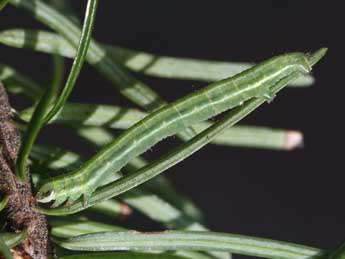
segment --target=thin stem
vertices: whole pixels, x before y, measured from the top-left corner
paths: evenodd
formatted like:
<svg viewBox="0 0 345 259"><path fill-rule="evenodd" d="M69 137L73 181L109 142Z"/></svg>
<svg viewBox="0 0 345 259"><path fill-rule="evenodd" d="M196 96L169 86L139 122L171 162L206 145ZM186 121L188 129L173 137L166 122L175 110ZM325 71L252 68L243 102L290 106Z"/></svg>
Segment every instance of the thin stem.
<svg viewBox="0 0 345 259"><path fill-rule="evenodd" d="M67 100L75 85L77 79L79 75L84 62L90 44L93 27L97 10L98 0L89 0L87 5L84 24L83 27L80 38L76 56L75 58L69 75L64 88L60 96L53 107L45 118L45 122L47 122L59 112Z"/></svg>
<svg viewBox="0 0 345 259"><path fill-rule="evenodd" d="M84 24L76 57L73 64L65 86L60 96L53 107L47 115L51 103L55 97L60 84L60 73L55 73L56 77L53 82L41 98L37 106L31 119L18 155L18 159L16 165L16 175L22 180L26 180L27 177L26 172L26 163L33 145L42 126L54 116L63 106L72 90L81 69L90 41L98 0L89 0L87 5Z"/></svg>
<svg viewBox="0 0 345 259"><path fill-rule="evenodd" d="M51 84L57 85L53 88L56 89L56 93L58 90L62 85L64 77L64 71L65 67L64 60L63 58L59 56L54 54L52 57L53 59L54 67L52 76L51 80Z"/></svg>
<svg viewBox="0 0 345 259"><path fill-rule="evenodd" d="M40 130L44 123L44 116L46 115L50 105L56 95L59 85L54 83L50 84L50 85L41 98L34 112L24 136L22 145L21 145L16 165L16 174L22 181L26 181L27 179L26 166L27 160L31 151L33 145L37 137Z"/></svg>

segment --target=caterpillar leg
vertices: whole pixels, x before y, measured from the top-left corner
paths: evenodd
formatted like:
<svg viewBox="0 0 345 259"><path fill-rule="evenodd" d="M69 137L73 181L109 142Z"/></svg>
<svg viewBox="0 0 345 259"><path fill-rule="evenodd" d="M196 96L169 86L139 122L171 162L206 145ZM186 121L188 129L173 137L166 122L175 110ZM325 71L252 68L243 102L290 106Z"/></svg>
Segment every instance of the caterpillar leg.
<svg viewBox="0 0 345 259"><path fill-rule="evenodd" d="M69 197L67 201L65 202L64 207L67 207L68 208L73 205L75 201L77 201L79 197L77 198L73 197Z"/></svg>
<svg viewBox="0 0 345 259"><path fill-rule="evenodd" d="M264 99L268 102L266 103L271 103L274 99L276 96L276 95L272 93L272 92L268 90L268 91L263 94Z"/></svg>
<svg viewBox="0 0 345 259"><path fill-rule="evenodd" d="M90 196L88 195L83 195L83 204L84 208L88 207Z"/></svg>
<svg viewBox="0 0 345 259"><path fill-rule="evenodd" d="M51 208L55 208L58 207L64 203L66 202L64 201L68 200L64 197L58 197L54 202L52 205L50 205Z"/></svg>

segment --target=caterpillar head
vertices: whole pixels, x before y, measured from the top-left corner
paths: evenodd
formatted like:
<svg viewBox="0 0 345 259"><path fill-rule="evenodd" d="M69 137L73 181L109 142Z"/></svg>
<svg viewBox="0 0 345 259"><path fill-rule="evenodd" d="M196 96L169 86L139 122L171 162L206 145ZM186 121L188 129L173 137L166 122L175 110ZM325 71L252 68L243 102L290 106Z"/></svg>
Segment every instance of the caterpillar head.
<svg viewBox="0 0 345 259"><path fill-rule="evenodd" d="M42 203L48 203L56 199L56 193L54 189L54 186L52 182L45 182L40 188L36 195L37 200Z"/></svg>
<svg viewBox="0 0 345 259"><path fill-rule="evenodd" d="M57 207L62 204L68 199L68 195L66 191L64 178L60 179L55 179L53 182L52 180L47 182L42 185L37 194L37 198L39 202L44 203L48 203L54 200L55 202L50 206L53 207Z"/></svg>
<svg viewBox="0 0 345 259"><path fill-rule="evenodd" d="M63 177L55 179L46 182L41 186L36 196L38 201L42 203L48 203L54 201L54 203L49 207L53 208L58 207L63 204L69 205L78 199L83 193L80 186L73 184L67 185L65 184L69 182Z"/></svg>

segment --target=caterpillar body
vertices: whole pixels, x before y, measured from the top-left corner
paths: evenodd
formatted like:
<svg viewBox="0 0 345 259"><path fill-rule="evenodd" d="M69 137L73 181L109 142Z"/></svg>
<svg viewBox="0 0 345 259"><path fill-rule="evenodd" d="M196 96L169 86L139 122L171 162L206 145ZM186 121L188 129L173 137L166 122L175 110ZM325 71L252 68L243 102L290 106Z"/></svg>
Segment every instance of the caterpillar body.
<svg viewBox="0 0 345 259"><path fill-rule="evenodd" d="M161 140L174 134L197 122L204 121L225 111L240 105L244 102L255 97L271 100L273 97L270 90L276 83L293 73L305 74L311 72L311 65L307 53L295 52L274 57L234 76L212 84L207 87L186 96L150 114L127 130L88 161L80 168L65 175L53 178L43 184L38 193L39 202L48 202L55 200L53 207L59 206L67 200L71 203L83 195L86 202L95 190L111 177L113 173L117 172L133 158L143 153Z"/></svg>

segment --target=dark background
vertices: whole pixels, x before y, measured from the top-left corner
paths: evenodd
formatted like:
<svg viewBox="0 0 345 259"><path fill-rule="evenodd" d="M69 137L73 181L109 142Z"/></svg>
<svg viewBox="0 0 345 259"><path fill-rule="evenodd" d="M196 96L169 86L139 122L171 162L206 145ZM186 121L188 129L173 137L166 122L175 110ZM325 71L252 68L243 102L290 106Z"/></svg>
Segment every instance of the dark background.
<svg viewBox="0 0 345 259"><path fill-rule="evenodd" d="M244 122L259 125L298 129L305 133L305 149L290 152L279 152L224 147L210 145L190 158L168 171L168 175L182 192L193 198L205 212L208 224L212 230L266 237L305 244L323 248L332 248L344 240L345 226L345 179L343 170L345 135L345 120L343 116L345 67L343 63L344 55L345 16L341 1L212 1L167 1L153 0L147 1L128 0L124 1L101 1L96 21L95 36L100 41L167 55L231 61L259 61L277 54L293 51L312 51L322 47L329 47L328 55L315 68L313 73L317 80L313 87L306 89L287 89L276 98L272 104L264 106L248 117ZM75 101L105 103L131 106L129 102L120 96L112 86L86 65L71 98ZM12 65L41 82L47 81L51 61L47 55L0 46L1 61ZM170 102L206 84L202 83L156 79L139 76ZM1 13L0 28L23 27L42 27L21 11L9 7ZM47 128L40 139L59 144L63 143L72 148L89 154L95 152L77 141L62 129ZM148 156L154 156L158 150L167 150L180 142L173 140L160 145ZM73 1L73 5L80 15L84 12L84 1ZM26 104L14 98L16 108ZM144 226L150 229L152 223L143 221Z"/></svg>

